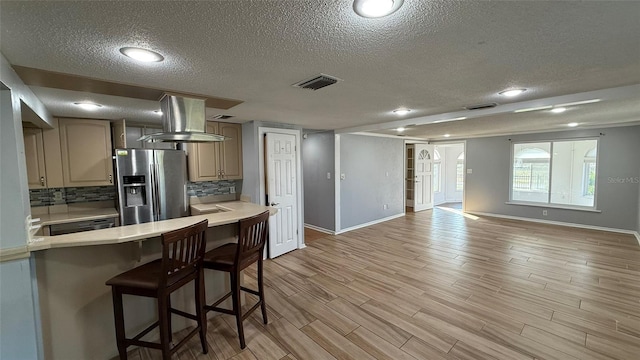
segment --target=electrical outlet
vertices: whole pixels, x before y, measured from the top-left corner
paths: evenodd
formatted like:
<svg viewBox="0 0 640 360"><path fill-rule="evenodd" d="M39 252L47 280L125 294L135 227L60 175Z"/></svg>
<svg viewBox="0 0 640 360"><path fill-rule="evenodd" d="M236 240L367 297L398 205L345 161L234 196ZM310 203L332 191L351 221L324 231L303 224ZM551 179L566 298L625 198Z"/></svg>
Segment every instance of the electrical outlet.
<svg viewBox="0 0 640 360"><path fill-rule="evenodd" d="M472 174L472 171L474 170L470 169L467 169L467 174Z"/></svg>
<svg viewBox="0 0 640 360"><path fill-rule="evenodd" d="M230 192L231 194L235 194L236 193L236 189L235 186L231 186L230 188Z"/></svg>
<svg viewBox="0 0 640 360"><path fill-rule="evenodd" d="M385 172L386 177L389 177L389 172L387 172L389 171Z"/></svg>
<svg viewBox="0 0 640 360"><path fill-rule="evenodd" d="M327 179L331 179L331 173L329 172L327 172Z"/></svg>
<svg viewBox="0 0 640 360"><path fill-rule="evenodd" d="M543 216L547 216L548 214L548 209L547 211L546 209L542 211Z"/></svg>
<svg viewBox="0 0 640 360"><path fill-rule="evenodd" d="M384 204L383 206L383 210L387 210L388 208L388 204Z"/></svg>

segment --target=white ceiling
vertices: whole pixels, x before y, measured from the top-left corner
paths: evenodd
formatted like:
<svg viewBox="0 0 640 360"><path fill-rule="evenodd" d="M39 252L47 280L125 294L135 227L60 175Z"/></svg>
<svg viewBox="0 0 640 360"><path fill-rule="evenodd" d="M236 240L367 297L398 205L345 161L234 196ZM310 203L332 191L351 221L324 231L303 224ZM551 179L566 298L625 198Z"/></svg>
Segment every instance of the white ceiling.
<svg viewBox="0 0 640 360"><path fill-rule="evenodd" d="M400 11L381 19L365 19L352 12L352 0L230 1L189 2L181 1L110 2L0 1L0 51L12 64L124 83L243 100L242 104L227 110L207 109L208 116L222 113L236 116L235 121L261 120L294 124L313 129L356 129L369 126L371 131L395 126L387 123L399 120L390 110L403 106L414 110L403 119L422 119L439 114L459 112L467 105L490 102L505 104L543 99L582 92L640 84L640 2L634 1L428 1L406 0ZM515 115L508 112L492 114L488 120L472 119L449 124L425 125L414 135L433 137L446 131L458 137L550 129L571 121L593 124L616 124L640 120L638 87L630 87L622 100L611 99L551 118L541 112ZM154 102L34 87L34 92L55 115L72 117L125 118L140 122L160 122ZM164 54L166 61L143 66L119 54L122 46L142 46ZM345 80L316 92L294 88L291 84L323 72ZM88 114L67 104L82 100L92 100L105 105L99 112ZM515 86L529 89L517 99L505 99L496 93Z"/></svg>

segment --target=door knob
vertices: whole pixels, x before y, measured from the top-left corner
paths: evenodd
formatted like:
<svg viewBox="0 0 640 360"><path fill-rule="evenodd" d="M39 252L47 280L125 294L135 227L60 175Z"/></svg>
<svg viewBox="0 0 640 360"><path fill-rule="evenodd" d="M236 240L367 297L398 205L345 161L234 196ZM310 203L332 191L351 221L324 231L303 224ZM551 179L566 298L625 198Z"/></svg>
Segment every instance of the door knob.
<svg viewBox="0 0 640 360"><path fill-rule="evenodd" d="M271 205L269 206L276 206L280 204L278 203L273 202L269 204Z"/></svg>

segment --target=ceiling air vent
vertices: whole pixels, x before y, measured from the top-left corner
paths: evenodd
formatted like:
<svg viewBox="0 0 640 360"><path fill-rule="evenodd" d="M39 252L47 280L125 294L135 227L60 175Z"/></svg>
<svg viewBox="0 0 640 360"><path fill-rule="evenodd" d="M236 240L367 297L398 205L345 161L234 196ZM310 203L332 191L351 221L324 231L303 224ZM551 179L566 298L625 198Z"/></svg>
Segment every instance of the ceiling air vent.
<svg viewBox="0 0 640 360"><path fill-rule="evenodd" d="M480 104L476 105L466 106L465 109L470 110L479 110L493 108L497 106L499 104L495 103L488 103L486 104Z"/></svg>
<svg viewBox="0 0 640 360"><path fill-rule="evenodd" d="M217 120L223 120L228 119L233 117L235 116L229 115L218 114L218 115L213 116L212 119Z"/></svg>
<svg viewBox="0 0 640 360"><path fill-rule="evenodd" d="M332 76L324 74L320 74L310 79L304 80L292 85L292 86L297 87L304 89L317 90L324 87L334 84L342 80Z"/></svg>

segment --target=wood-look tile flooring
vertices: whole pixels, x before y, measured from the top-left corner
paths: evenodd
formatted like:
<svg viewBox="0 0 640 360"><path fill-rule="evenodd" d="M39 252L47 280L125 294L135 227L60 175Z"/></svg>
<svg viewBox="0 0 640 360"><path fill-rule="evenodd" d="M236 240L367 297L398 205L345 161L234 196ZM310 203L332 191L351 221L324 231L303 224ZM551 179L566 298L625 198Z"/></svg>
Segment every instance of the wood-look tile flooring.
<svg viewBox="0 0 640 360"><path fill-rule="evenodd" d="M209 354L202 355L197 337L175 355L175 359L462 359L600 359L640 359L640 248L634 236L487 218L474 219L437 208L336 236L323 235L307 243L307 248L295 251L265 263L266 300L269 308L269 325L262 325L259 310L244 322L248 347L241 352L237 341L234 318L225 315L211 319L208 330ZM142 349L131 351L131 359L159 359L158 351ZM244 279L249 286L255 285L255 269L249 268Z"/></svg>

